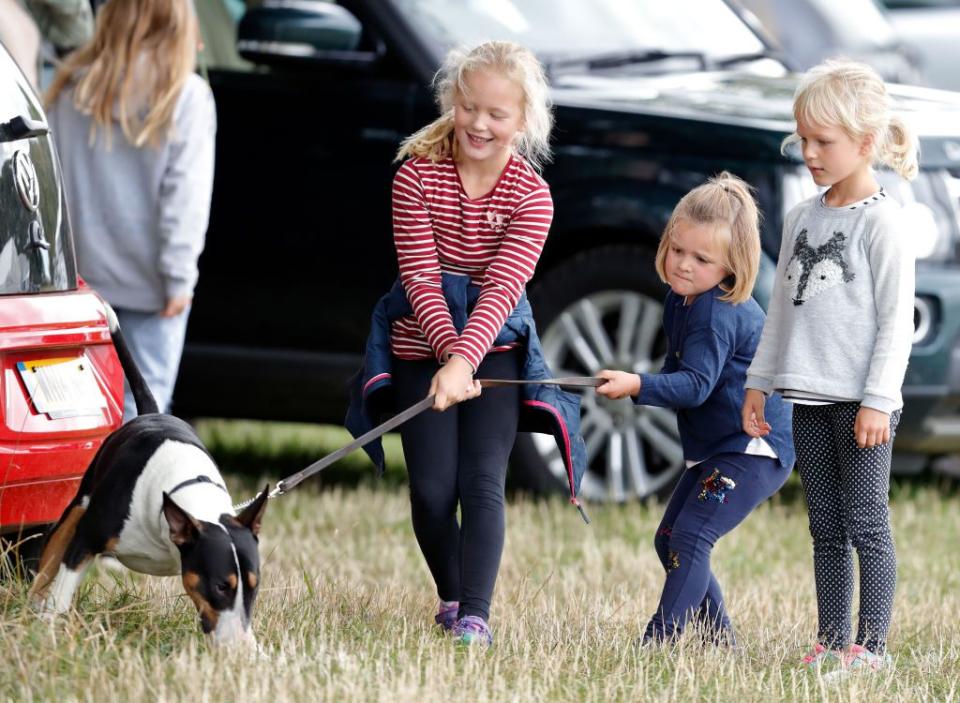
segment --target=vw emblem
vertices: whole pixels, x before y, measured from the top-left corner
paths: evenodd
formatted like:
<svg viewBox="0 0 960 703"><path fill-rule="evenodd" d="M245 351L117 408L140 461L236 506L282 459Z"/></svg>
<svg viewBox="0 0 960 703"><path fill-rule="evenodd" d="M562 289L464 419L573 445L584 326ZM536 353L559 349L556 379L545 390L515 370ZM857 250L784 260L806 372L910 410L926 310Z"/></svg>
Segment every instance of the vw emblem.
<svg viewBox="0 0 960 703"><path fill-rule="evenodd" d="M36 211L39 205L39 183L34 165L28 153L23 150L19 150L14 153L13 165L14 177L19 195L25 207L32 211Z"/></svg>

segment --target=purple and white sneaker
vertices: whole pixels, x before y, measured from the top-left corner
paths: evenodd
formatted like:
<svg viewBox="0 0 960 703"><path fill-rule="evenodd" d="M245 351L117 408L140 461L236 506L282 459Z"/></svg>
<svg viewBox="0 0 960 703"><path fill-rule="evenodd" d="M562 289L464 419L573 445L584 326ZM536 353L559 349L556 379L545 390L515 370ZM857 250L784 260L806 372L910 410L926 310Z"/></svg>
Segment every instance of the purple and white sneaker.
<svg viewBox="0 0 960 703"><path fill-rule="evenodd" d="M434 618L437 625L441 627L444 632L453 631L458 619L459 601L443 601L441 600L438 607L437 613Z"/></svg>
<svg viewBox="0 0 960 703"><path fill-rule="evenodd" d="M456 644L464 646L480 645L486 647L492 646L493 642L493 637L488 625L483 618L476 616L465 616L457 621L452 632L454 636Z"/></svg>

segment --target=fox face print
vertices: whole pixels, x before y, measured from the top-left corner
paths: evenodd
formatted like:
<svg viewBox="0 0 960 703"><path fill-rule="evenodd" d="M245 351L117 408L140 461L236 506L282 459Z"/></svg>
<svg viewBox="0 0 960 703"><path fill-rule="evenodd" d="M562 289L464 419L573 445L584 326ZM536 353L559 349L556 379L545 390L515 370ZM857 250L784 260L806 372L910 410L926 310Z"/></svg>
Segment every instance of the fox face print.
<svg viewBox="0 0 960 703"><path fill-rule="evenodd" d="M807 230L803 229L799 234L795 243L793 253L786 268L787 290L795 305L800 305L821 293L840 284L854 280L855 274L851 272L843 256L844 244L847 237L841 232L835 232L828 241L815 248L808 243Z"/></svg>

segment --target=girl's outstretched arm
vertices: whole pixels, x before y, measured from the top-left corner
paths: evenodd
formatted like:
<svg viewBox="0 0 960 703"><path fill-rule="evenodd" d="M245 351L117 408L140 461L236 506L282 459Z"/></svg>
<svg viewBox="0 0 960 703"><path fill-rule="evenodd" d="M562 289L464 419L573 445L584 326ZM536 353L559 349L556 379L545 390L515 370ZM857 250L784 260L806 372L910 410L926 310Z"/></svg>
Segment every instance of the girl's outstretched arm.
<svg viewBox="0 0 960 703"><path fill-rule="evenodd" d="M731 331L713 327L707 320L700 326L689 331L682 343L675 370L669 372L652 374L641 374L639 391L635 399L636 403L677 409L697 407L705 401L713 391L724 368L732 354Z"/></svg>

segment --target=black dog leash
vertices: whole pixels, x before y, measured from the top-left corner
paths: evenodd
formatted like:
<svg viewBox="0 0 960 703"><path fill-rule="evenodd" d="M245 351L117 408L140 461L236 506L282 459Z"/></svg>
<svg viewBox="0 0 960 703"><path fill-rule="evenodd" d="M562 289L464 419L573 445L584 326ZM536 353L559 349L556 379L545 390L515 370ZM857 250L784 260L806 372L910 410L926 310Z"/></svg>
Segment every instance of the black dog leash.
<svg viewBox="0 0 960 703"><path fill-rule="evenodd" d="M337 450L327 455L296 473L281 480L268 495L268 499L277 497L291 490L308 478L318 473L355 450L378 438L432 407L435 396L431 395L411 406ZM478 379L482 388L492 388L513 385L553 385L569 387L597 387L606 382L606 379L591 377L565 377L539 380L503 379ZM254 502L261 495L259 493L252 498L233 507L237 513Z"/></svg>

